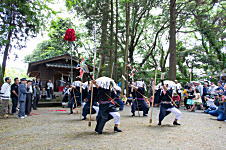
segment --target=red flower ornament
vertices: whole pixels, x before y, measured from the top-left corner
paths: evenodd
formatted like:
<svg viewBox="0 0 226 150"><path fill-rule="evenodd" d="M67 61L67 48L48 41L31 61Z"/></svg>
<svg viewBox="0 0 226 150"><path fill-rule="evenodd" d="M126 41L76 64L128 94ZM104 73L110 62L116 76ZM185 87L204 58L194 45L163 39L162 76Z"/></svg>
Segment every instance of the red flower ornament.
<svg viewBox="0 0 226 150"><path fill-rule="evenodd" d="M71 42L76 40L75 30L73 29L67 29L64 37L64 40L69 41Z"/></svg>

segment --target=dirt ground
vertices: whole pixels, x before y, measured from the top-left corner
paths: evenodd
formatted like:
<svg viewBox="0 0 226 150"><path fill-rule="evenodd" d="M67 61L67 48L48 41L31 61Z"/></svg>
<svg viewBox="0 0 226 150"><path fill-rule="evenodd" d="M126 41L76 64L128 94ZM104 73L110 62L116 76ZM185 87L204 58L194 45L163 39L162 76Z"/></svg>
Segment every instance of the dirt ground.
<svg viewBox="0 0 226 150"><path fill-rule="evenodd" d="M165 118L161 127L157 126L157 117L159 110L158 108L154 108L153 123L151 127L149 124L149 117L130 117L130 109L127 105L123 112L121 112L121 124L120 128L124 131L121 133L113 133L113 119L106 124L103 135L99 135L94 132L96 122L92 120L92 126L88 128L88 121L80 121L80 114L67 115L69 110L65 108L39 108L39 110L33 112L33 116L23 119L17 119L15 116L8 119L0 119L0 150L9 150L13 149L18 150L61 150L65 149L72 150L72 149L79 150L89 150L93 149L106 150L151 150L149 149L158 150L194 150L198 149L213 150L226 150L226 123L217 121L215 120L216 118L200 112L189 112L183 111L183 118L180 122L183 126L176 127L172 126L173 115L171 114ZM67 110L67 111L52 111L50 110Z"/></svg>

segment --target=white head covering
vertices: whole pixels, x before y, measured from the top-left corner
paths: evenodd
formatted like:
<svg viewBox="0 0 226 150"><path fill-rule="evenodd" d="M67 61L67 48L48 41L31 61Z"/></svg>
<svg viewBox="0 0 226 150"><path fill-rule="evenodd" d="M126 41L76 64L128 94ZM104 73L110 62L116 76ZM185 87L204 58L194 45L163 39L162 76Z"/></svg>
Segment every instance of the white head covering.
<svg viewBox="0 0 226 150"><path fill-rule="evenodd" d="M71 86L80 87L81 84L82 86L82 82L80 81L75 81L71 84L73 85Z"/></svg>
<svg viewBox="0 0 226 150"><path fill-rule="evenodd" d="M99 87L106 89L110 89L110 86L113 86L115 88L117 86L113 79L106 77L101 77L97 79L96 82Z"/></svg>
<svg viewBox="0 0 226 150"><path fill-rule="evenodd" d="M121 92L122 91L121 88L121 86L120 88L117 84L114 88L116 88L114 89Z"/></svg>
<svg viewBox="0 0 226 150"><path fill-rule="evenodd" d="M146 85L144 81L136 81L135 84L138 88L144 88L146 91Z"/></svg>

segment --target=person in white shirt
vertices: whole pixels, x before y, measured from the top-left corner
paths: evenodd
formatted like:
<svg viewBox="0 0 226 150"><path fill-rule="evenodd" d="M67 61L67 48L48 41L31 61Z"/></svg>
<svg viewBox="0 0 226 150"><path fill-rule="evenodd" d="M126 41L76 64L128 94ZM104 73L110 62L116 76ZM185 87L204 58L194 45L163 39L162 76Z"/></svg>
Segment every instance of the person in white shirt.
<svg viewBox="0 0 226 150"><path fill-rule="evenodd" d="M197 82L197 85L196 90L197 88L199 92L201 97L203 96L203 85L199 82Z"/></svg>
<svg viewBox="0 0 226 150"><path fill-rule="evenodd" d="M1 88L1 92L0 107L1 105L0 110L0 115L4 117L4 118L8 118L8 114L10 114L10 112L11 112L9 108L11 108L11 101L10 97L11 93L11 87L10 82L11 84L11 79L8 77L5 78L5 82L2 86Z"/></svg>
<svg viewBox="0 0 226 150"><path fill-rule="evenodd" d="M208 92L209 94L214 95L216 92L215 91L217 87L213 82L211 82L211 86L209 87Z"/></svg>
<svg viewBox="0 0 226 150"><path fill-rule="evenodd" d="M181 99L181 94L182 90L181 92L182 87L180 83L176 80L175 79L175 84L174 88L175 92L180 96Z"/></svg>
<svg viewBox="0 0 226 150"><path fill-rule="evenodd" d="M51 80L49 80L47 84L47 97L51 99L52 99L53 90L54 86Z"/></svg>

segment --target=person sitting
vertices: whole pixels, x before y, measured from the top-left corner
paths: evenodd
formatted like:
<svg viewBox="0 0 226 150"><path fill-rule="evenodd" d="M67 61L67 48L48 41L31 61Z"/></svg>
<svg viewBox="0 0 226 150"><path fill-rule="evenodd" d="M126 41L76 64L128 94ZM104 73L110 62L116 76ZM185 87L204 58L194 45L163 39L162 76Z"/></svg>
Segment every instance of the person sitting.
<svg viewBox="0 0 226 150"><path fill-rule="evenodd" d="M214 103L215 100L213 96L207 95L206 97L205 95L205 100L207 105L207 109L203 112L208 113L210 113L208 112L214 110L218 109L218 105L217 107Z"/></svg>
<svg viewBox="0 0 226 150"><path fill-rule="evenodd" d="M220 105L216 110L212 110L207 113L214 116L216 116L218 121L222 121L226 120L226 115L225 110L226 112L225 108L226 110L226 100L225 100L222 102L221 100Z"/></svg>
<svg viewBox="0 0 226 150"><path fill-rule="evenodd" d="M194 103L190 110L191 111L195 111L195 110L197 106L201 106L201 109L203 109L202 101L200 93L198 89L196 89L194 94L195 96L195 98L193 98Z"/></svg>
<svg viewBox="0 0 226 150"><path fill-rule="evenodd" d="M41 99L46 99L47 97L47 92L45 88L42 88L41 93Z"/></svg>
<svg viewBox="0 0 226 150"><path fill-rule="evenodd" d="M175 103L177 106L177 108L180 108L180 102L181 100L179 95L177 94L179 93L174 92L172 98Z"/></svg>
<svg viewBox="0 0 226 150"><path fill-rule="evenodd" d="M188 92L187 90L188 96L187 102L188 108L187 106L188 110L190 110L194 103L193 98L195 98L194 91L191 86L190 88L189 86Z"/></svg>

